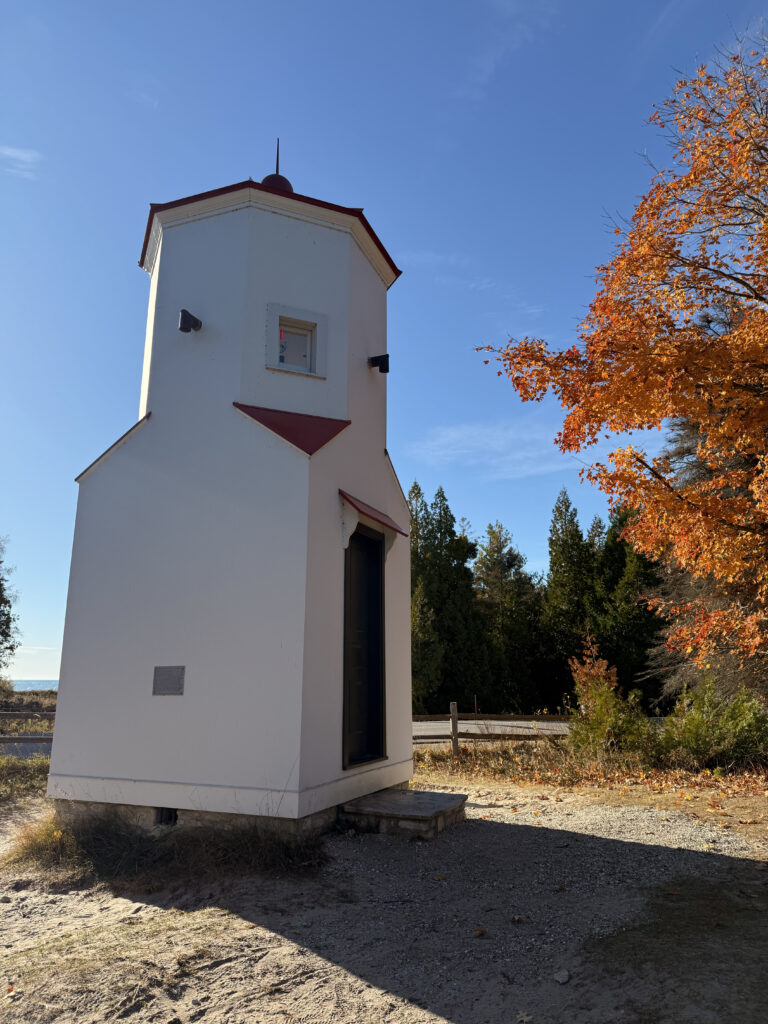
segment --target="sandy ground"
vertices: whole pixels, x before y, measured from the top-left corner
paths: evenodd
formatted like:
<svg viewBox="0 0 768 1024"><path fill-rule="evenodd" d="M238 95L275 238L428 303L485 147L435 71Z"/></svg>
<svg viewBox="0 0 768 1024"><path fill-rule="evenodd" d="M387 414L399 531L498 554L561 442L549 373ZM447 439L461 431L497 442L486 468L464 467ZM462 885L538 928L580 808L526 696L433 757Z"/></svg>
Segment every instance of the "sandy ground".
<svg viewBox="0 0 768 1024"><path fill-rule="evenodd" d="M29 872L0 874L0 1020L6 1022L154 1022L158 1024L282 1022L286 1024L374 1024L379 1022L477 1024L682 1024L763 1024L768 1018L764 970L768 957L768 831L761 817L766 798L752 798L752 806L707 807L673 794L663 798L640 792L604 793L487 785L469 789L468 820L428 843L341 832L327 838L329 863L310 878L247 877L206 884L187 879L164 891L45 890ZM0 822L6 838L19 826L19 815Z"/></svg>

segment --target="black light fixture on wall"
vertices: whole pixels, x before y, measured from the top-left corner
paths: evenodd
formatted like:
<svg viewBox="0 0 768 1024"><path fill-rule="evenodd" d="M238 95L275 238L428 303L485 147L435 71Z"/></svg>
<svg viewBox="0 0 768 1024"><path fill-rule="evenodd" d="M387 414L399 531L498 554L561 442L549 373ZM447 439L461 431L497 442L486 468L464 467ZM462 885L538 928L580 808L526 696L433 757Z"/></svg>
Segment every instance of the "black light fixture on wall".
<svg viewBox="0 0 768 1024"><path fill-rule="evenodd" d="M200 330L202 326L202 321L185 309L180 310L178 327L179 331L186 333Z"/></svg>
<svg viewBox="0 0 768 1024"><path fill-rule="evenodd" d="M389 373L389 354L383 354L378 356L370 357L368 360L369 367L378 367L380 373Z"/></svg>

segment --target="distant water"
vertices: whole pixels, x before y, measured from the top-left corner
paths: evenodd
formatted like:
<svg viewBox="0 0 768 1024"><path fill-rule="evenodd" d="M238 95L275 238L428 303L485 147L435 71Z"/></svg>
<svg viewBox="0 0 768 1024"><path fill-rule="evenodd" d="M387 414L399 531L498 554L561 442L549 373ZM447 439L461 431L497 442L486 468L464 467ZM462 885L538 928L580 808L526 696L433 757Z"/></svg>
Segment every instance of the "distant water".
<svg viewBox="0 0 768 1024"><path fill-rule="evenodd" d="M58 690L58 679L45 679L43 680L12 680L15 691L42 690L50 689Z"/></svg>

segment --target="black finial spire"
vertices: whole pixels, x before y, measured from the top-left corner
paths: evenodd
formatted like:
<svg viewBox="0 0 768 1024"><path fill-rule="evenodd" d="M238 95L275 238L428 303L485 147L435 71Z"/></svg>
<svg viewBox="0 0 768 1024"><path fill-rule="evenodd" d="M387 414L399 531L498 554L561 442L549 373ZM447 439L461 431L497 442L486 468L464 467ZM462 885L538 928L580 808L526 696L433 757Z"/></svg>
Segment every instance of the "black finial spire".
<svg viewBox="0 0 768 1024"><path fill-rule="evenodd" d="M293 188L290 182L279 171L279 138L278 136L276 150L276 168L274 174L268 174L260 183L273 189L289 193L293 193Z"/></svg>

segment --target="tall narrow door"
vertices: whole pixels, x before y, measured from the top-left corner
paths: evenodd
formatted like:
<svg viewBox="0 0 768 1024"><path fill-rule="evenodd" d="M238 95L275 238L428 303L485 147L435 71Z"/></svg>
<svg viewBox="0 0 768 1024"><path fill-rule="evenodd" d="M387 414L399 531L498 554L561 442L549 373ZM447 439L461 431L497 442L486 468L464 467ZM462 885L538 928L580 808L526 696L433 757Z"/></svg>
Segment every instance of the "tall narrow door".
<svg viewBox="0 0 768 1024"><path fill-rule="evenodd" d="M383 577L384 537L364 527L358 527L351 537L345 556L344 699L343 764L346 768L385 757Z"/></svg>

